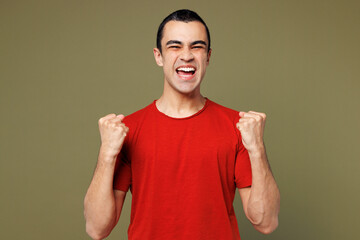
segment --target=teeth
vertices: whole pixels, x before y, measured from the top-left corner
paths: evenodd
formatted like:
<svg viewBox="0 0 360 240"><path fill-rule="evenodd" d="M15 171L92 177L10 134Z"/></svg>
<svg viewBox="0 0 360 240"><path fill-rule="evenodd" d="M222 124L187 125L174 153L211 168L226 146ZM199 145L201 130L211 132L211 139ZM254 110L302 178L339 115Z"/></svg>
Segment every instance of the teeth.
<svg viewBox="0 0 360 240"><path fill-rule="evenodd" d="M195 71L195 68L189 67L181 67L176 70L181 71L188 72Z"/></svg>

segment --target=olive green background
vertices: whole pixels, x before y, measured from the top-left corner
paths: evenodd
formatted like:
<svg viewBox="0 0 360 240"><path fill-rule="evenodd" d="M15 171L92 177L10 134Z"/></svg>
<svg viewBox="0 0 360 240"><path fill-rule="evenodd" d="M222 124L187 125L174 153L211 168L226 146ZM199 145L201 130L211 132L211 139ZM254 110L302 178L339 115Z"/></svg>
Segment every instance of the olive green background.
<svg viewBox="0 0 360 240"><path fill-rule="evenodd" d="M0 0L0 109L1 113L0 138L0 239L87 239L83 214L83 199L95 168L100 140L97 127L97 120L110 112L129 114L147 105L162 94L162 69L155 64L152 53L157 28L162 19L172 11L182 8L189 8L198 12L208 24L212 37L212 59L202 86L203 94L214 101L237 110L254 110L264 112L268 115L265 137L269 160L281 192L280 226L272 235L262 235L254 230L244 216L238 194L234 202L242 239L302 240L307 239L359 239L360 207L360 165L359 160L360 110L360 1L346 1L184 1L173 3L167 1L22 1ZM119 223L108 239L127 239L126 233L130 217L131 195L129 192Z"/></svg>

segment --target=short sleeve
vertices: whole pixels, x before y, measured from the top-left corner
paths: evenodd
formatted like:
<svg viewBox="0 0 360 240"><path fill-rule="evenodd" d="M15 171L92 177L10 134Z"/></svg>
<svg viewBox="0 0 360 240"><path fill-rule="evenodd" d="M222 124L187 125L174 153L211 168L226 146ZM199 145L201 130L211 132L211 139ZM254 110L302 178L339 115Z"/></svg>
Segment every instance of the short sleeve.
<svg viewBox="0 0 360 240"><path fill-rule="evenodd" d="M252 182L252 176L251 165L249 156L248 152L244 146L240 143L239 150L237 154L235 165L235 183L237 188L243 188L251 186Z"/></svg>
<svg viewBox="0 0 360 240"><path fill-rule="evenodd" d="M115 168L113 184L113 188L117 190L121 190L122 191L127 192L131 184L131 165L127 158L126 159L126 155L123 150L122 150L118 156Z"/></svg>

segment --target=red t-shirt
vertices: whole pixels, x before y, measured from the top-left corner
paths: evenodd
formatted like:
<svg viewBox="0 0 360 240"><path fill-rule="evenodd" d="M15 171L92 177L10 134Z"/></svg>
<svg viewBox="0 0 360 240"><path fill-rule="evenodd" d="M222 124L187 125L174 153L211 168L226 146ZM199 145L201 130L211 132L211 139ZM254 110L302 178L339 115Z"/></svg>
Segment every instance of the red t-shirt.
<svg viewBox="0 0 360 240"><path fill-rule="evenodd" d="M129 131L118 159L114 179L114 189L126 191L130 188L132 195L131 220L128 230L128 239L133 240L187 240L192 239L221 240L240 239L236 217L234 212L233 203L236 188L242 188L250 186L252 181L251 166L248 153L242 144L240 133L236 126L239 119L238 112L222 106L207 99L204 107L194 115L184 118L174 118L167 116L159 111L154 102L148 106L126 117L123 122L129 127Z"/></svg>

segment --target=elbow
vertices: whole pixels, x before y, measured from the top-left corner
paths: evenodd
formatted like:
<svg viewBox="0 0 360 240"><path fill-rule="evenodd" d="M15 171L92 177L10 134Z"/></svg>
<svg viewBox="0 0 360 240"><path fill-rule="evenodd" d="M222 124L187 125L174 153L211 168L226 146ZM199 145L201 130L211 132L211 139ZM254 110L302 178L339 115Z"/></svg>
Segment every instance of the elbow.
<svg viewBox="0 0 360 240"><path fill-rule="evenodd" d="M271 233L277 229L279 223L277 214L270 216L264 213L260 212L256 212L256 214L253 213L253 214L248 217L248 218L256 230L261 233L266 235Z"/></svg>
<svg viewBox="0 0 360 240"><path fill-rule="evenodd" d="M86 223L86 233L94 240L100 240L106 238L109 234L110 233L106 234L104 233L99 231L88 223Z"/></svg>
<svg viewBox="0 0 360 240"><path fill-rule="evenodd" d="M84 211L85 220L86 224L85 223L86 233L94 240L100 240L105 238L112 232L107 230L109 229L104 226L102 227L99 226L103 226L100 224L95 222L87 216L86 211Z"/></svg>
<svg viewBox="0 0 360 240"><path fill-rule="evenodd" d="M87 225L89 224L86 224L86 233L94 240L101 240L102 238L101 234L100 236L96 231L93 231L95 230Z"/></svg>
<svg viewBox="0 0 360 240"><path fill-rule="evenodd" d="M277 229L279 222L278 224L278 219L277 217L275 218L267 224L265 225L254 225L255 229L260 232L260 233L265 234L267 235L272 233L273 232Z"/></svg>
<svg viewBox="0 0 360 240"><path fill-rule="evenodd" d="M88 235L94 240L99 240L104 239L109 236L116 223L114 218L104 218L104 216L100 215L100 216L88 210L88 211L84 210L85 224L85 230Z"/></svg>

